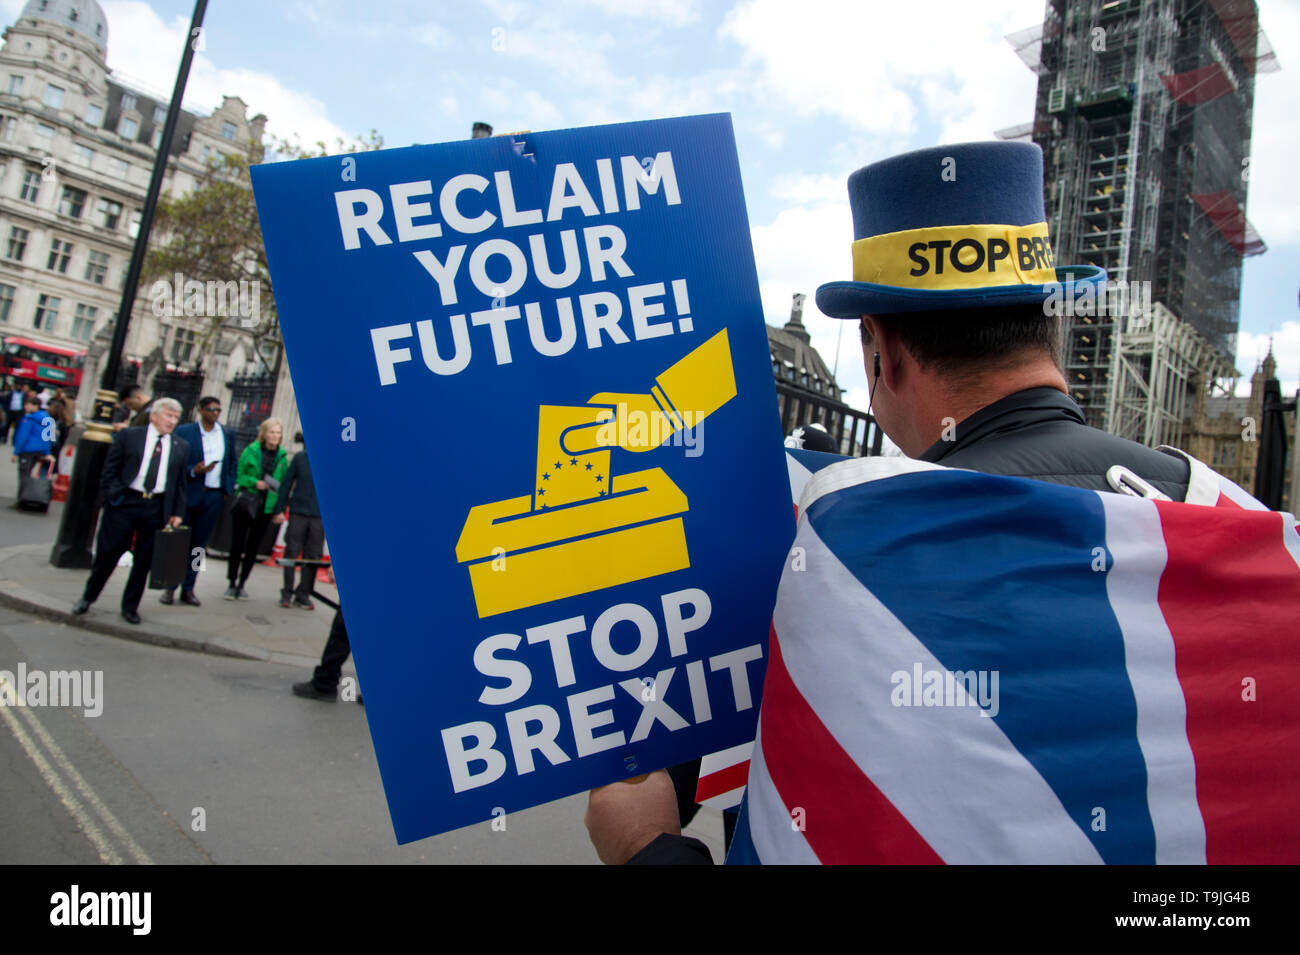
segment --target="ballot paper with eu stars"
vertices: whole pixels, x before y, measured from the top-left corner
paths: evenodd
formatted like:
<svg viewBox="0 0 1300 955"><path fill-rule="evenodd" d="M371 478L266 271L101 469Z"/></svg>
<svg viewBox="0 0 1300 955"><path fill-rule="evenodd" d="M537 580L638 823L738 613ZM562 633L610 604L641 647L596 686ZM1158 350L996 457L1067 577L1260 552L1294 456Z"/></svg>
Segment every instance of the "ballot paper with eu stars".
<svg viewBox="0 0 1300 955"><path fill-rule="evenodd" d="M281 324L362 691L395 831L401 843L504 815L752 740L770 618L793 523L768 347L730 117L711 115L492 138L261 165L252 174Z"/></svg>

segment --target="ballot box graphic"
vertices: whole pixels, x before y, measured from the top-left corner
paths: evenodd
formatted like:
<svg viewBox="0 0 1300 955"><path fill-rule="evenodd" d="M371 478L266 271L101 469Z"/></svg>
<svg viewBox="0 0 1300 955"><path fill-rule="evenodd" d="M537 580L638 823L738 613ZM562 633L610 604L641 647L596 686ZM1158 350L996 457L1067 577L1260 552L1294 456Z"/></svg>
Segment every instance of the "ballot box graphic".
<svg viewBox="0 0 1300 955"><path fill-rule="evenodd" d="M731 117L709 115L461 141L255 165L252 177L281 329L380 776L399 843L508 816L512 834L518 811L754 739L776 589L794 530L780 420Z"/></svg>
<svg viewBox="0 0 1300 955"><path fill-rule="evenodd" d="M615 476L609 464L615 446L633 453L655 449L685 427L696 427L737 393L725 328L661 374L649 393L652 403L635 394L598 393L590 401L598 407L540 406L535 490L532 494L472 507L456 546L457 560L467 563L480 618L689 568L690 562L682 515L690 509L685 495L660 467Z"/></svg>

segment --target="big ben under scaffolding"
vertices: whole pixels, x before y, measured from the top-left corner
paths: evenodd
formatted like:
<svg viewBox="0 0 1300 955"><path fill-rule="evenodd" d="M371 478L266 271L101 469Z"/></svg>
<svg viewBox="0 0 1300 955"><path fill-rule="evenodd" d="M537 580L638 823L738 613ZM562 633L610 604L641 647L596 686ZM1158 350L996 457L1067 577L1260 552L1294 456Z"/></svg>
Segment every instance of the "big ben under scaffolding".
<svg viewBox="0 0 1300 955"><path fill-rule="evenodd" d="M1260 27L1254 0L1048 0L1043 24L1009 37L1023 60L1039 75L1034 123L999 135L1030 137L1043 148L1048 222L1057 259L1100 266L1133 295L1141 289L1192 328L1213 359L1200 374L1230 373L1238 324L1242 257L1265 252L1265 245L1245 218L1255 75L1278 67ZM1120 335L1128 330L1123 316L1103 313L1070 316L1066 327L1062 359L1071 391L1093 424L1118 433L1133 430L1121 421L1125 387L1121 380ZM1153 355L1141 350L1130 363L1140 379L1158 377ZM1133 331L1151 334L1149 317ZM1197 377L1196 368L1180 371L1185 381ZM1176 417L1179 408L1170 406L1163 413ZM1155 434L1129 434L1153 441ZM1165 403L1182 400L1172 393Z"/></svg>

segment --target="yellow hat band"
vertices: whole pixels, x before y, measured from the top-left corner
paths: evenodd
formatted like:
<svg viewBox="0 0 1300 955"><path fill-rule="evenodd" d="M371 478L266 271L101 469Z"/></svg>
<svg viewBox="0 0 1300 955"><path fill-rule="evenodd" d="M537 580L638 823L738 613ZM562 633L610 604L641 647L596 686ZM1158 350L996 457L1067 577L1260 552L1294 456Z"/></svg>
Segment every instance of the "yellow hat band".
<svg viewBox="0 0 1300 955"><path fill-rule="evenodd" d="M979 224L924 228L877 235L853 242L853 281L920 290L948 290L1020 285L1041 285L1057 281L1046 222L1022 226Z"/></svg>

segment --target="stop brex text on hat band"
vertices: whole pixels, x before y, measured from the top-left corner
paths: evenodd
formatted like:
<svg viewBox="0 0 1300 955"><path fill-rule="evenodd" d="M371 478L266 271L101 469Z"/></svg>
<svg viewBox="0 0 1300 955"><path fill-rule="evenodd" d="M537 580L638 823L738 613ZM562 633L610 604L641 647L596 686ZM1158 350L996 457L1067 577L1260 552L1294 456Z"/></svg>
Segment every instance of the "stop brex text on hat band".
<svg viewBox="0 0 1300 955"><path fill-rule="evenodd" d="M913 311L976 308L1045 301L1051 294L1073 296L1083 285L1102 286L1106 280L1105 270L1087 265L1056 267L1048 236L1042 190L1042 155L1037 145L1017 143L981 142L918 150L866 166L849 177L848 189L854 223L853 280L826 283L817 290L816 303L825 314L840 318Z"/></svg>

